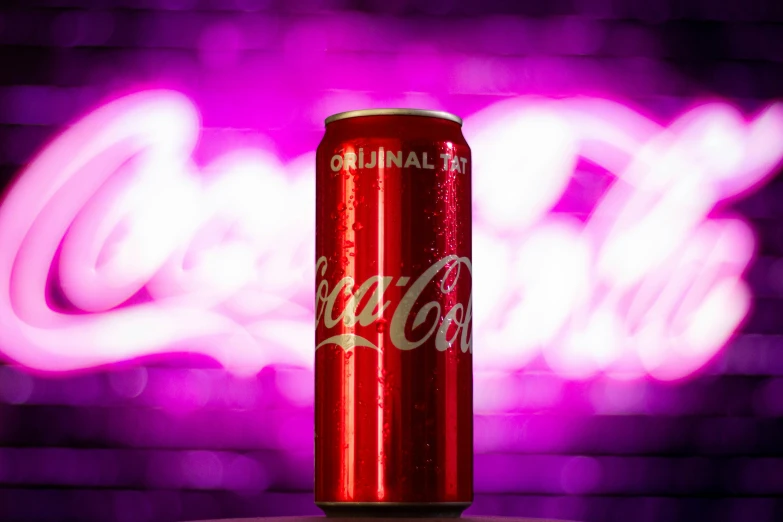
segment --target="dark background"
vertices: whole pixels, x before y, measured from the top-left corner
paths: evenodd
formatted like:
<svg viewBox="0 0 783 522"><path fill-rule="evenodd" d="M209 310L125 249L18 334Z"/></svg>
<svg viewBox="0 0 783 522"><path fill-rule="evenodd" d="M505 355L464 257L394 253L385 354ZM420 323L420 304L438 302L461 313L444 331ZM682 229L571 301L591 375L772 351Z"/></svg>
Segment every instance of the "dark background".
<svg viewBox="0 0 783 522"><path fill-rule="evenodd" d="M210 157L209 145L231 138L249 144L265 135L284 159L314 149L331 106L322 102L347 89L376 100L399 90L430 93L465 116L504 98L529 93L552 97L595 95L621 99L664 122L702 100L725 99L751 114L783 95L783 1L680 1L668 0L435 1L115 0L5 0L0 8L0 178L5 184L62 128L113 96L150 87L170 87L190 96L203 114L203 156ZM697 375L675 383L621 383L600 377L581 382L559 381L558 402L477 417L477 495L472 514L558 517L594 521L783 521L783 307L783 275L777 263L783 254L783 181L779 176L734 206L757 231L757 256L746 277L754 293L754 307L742 331L720 355ZM312 374L297 368L267 367L252 379L233 377L208 360L175 355L69 376L33 375L16 366L0 367L0 521L147 521L318 513L312 502ZM385 66L421 52L438 52L443 64L438 74L408 79L398 75L391 86L384 79ZM642 395L645 408L620 414L597 413L588 399L598 393ZM486 443L488 431L506 434L503 445ZM229 26L240 29L244 44L232 47ZM501 482L492 479L498 475L517 477Z"/></svg>

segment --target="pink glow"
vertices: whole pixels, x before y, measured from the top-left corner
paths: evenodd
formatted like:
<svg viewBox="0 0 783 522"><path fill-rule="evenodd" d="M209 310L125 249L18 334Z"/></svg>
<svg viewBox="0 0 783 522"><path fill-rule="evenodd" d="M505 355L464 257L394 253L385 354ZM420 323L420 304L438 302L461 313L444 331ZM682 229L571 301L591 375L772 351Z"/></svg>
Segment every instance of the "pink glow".
<svg viewBox="0 0 783 522"><path fill-rule="evenodd" d="M474 151L475 174L476 362L479 369L509 371L541 355L556 373L569 378L586 378L602 371L620 378L678 379L696 371L719 351L747 314L751 295L741 277L755 249L752 231L739 218L707 218L717 205L763 182L783 155L783 107L774 105L749 122L726 103L696 107L665 128L618 103L596 99L549 100L529 97L499 103L466 119L465 131ZM190 159L199 134L199 116L191 102L175 92L149 91L122 98L93 112L57 138L19 176L0 206L0 347L11 358L35 370L54 371L88 368L150 354L185 350L209 355L237 373L252 373L269 364L312 365L313 183L311 152L286 164L265 150L234 150L201 169ZM572 178L581 157L617 176L585 222L553 211ZM51 271L73 310L60 310L47 299L47 278Z"/></svg>

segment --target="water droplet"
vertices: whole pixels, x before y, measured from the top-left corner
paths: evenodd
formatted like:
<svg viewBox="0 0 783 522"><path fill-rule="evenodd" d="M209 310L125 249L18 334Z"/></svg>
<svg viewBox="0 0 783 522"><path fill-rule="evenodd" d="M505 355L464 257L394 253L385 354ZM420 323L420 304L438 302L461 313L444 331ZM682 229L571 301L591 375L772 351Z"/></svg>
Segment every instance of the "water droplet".
<svg viewBox="0 0 783 522"><path fill-rule="evenodd" d="M345 353L345 358L346 360L350 360L352 357L354 352L353 351L349 351Z"/></svg>
<svg viewBox="0 0 783 522"><path fill-rule="evenodd" d="M341 224L336 227L338 231L345 231L347 230L347 226L343 224Z"/></svg>
<svg viewBox="0 0 783 522"><path fill-rule="evenodd" d="M362 229L363 229L363 225L359 222L355 222L352 226L353 230L358 231Z"/></svg>
<svg viewBox="0 0 783 522"><path fill-rule="evenodd" d="M355 244L353 241L347 240L345 242L345 248L351 248L355 246Z"/></svg>
<svg viewBox="0 0 783 522"><path fill-rule="evenodd" d="M377 319L376 324L376 328L379 333L383 333L385 330L387 322L387 320L381 317Z"/></svg>
<svg viewBox="0 0 783 522"><path fill-rule="evenodd" d="M344 266L347 266L350 262L347 256L343 256L341 260L341 264Z"/></svg>
<svg viewBox="0 0 783 522"><path fill-rule="evenodd" d="M337 210L340 212L344 212L346 210L347 206L344 202L340 202L337 206Z"/></svg>

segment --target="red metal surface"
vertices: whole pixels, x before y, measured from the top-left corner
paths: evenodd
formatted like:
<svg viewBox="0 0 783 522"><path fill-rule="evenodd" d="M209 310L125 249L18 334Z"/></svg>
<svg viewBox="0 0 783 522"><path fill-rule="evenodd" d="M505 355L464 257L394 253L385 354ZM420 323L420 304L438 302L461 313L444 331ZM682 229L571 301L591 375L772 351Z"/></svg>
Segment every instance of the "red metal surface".
<svg viewBox="0 0 783 522"><path fill-rule="evenodd" d="M370 116L330 122L317 153L316 311L315 498L318 505L380 503L398 504L441 503L469 504L473 498L471 258L471 209L470 150L456 122L420 116ZM350 165L352 153L357 155L355 168ZM398 150L402 167L395 165Z"/></svg>

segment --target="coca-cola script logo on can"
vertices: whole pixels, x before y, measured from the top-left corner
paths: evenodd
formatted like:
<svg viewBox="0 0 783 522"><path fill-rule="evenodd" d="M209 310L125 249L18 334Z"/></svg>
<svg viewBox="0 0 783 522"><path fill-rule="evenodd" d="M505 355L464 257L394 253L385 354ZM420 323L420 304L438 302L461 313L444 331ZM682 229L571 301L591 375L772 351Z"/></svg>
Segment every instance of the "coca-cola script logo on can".
<svg viewBox="0 0 783 522"><path fill-rule="evenodd" d="M458 342L459 350L472 352L472 297L465 303L457 303L445 310L440 301L421 302L420 297L426 287L435 286L442 295L451 294L461 277L471 277L471 263L468 258L451 255L439 260L415 279L405 276L373 276L357 287L352 277L345 276L332 289L324 278L319 281L316 288L316 327L321 323L329 330L341 324L348 327L356 325L369 326L384 318L384 314L391 316L389 335L393 346L402 350L411 350L419 347L434 336L436 349L442 352ZM378 348L372 341L354 333L341 333L329 337L317 344L316 349L324 345L335 344L346 350L358 346ZM388 310L393 301L384 299L384 291L391 285L406 287L406 292L394 309ZM322 255L316 263L316 275L324 276L327 269L327 260ZM418 338L408 338L408 330L423 328ZM467 272L465 276L461 276L463 270ZM415 307L417 314L411 313Z"/></svg>

